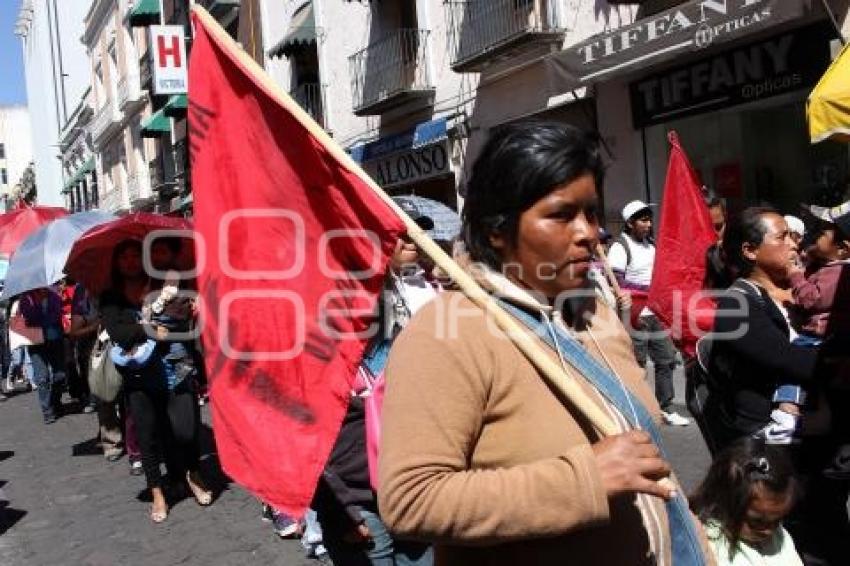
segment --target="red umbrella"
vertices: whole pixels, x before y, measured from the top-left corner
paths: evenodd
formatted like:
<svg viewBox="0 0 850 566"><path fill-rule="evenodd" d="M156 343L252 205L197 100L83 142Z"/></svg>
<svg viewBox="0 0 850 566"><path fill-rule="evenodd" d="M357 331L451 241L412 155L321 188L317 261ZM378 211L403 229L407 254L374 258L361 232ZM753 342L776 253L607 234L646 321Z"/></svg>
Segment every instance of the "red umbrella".
<svg viewBox="0 0 850 566"><path fill-rule="evenodd" d="M192 230L192 224L188 219L141 212L137 212L95 227L84 233L73 246L65 267L66 273L77 281L81 283L93 294L98 294L111 285L112 257L113 250L118 243L128 239L143 242L148 234L161 230ZM194 266L194 247L187 237L178 260L178 269L189 270ZM162 236L170 235L163 232Z"/></svg>
<svg viewBox="0 0 850 566"><path fill-rule="evenodd" d="M52 207L36 206L20 208L4 214L0 215L0 255L9 256L15 251L19 244L38 228L54 219L68 215L68 211L60 207Z"/></svg>

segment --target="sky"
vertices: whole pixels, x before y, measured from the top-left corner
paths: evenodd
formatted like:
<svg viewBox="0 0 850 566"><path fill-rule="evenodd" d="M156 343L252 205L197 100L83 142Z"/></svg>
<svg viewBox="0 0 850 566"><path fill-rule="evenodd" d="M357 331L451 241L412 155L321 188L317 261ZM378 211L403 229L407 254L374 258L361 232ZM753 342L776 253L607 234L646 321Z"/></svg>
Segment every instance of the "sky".
<svg viewBox="0 0 850 566"><path fill-rule="evenodd" d="M20 0L0 0L0 105L19 104L26 104L26 90L22 59L22 53L20 39L13 32L15 23L20 5Z"/></svg>

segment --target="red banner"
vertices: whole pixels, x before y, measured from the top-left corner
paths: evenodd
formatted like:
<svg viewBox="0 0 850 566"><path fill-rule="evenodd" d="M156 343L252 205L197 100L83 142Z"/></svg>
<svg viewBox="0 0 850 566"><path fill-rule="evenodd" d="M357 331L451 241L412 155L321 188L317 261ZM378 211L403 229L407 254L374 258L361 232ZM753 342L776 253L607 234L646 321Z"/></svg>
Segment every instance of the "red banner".
<svg viewBox="0 0 850 566"><path fill-rule="evenodd" d="M708 208L701 192L697 176L674 131L669 136L671 149L661 208L655 262L648 300L648 305L671 332L673 338L688 355L693 355L698 331L710 329L713 318L713 306L710 300L700 300L706 273L706 254L708 249L716 240Z"/></svg>
<svg viewBox="0 0 850 566"><path fill-rule="evenodd" d="M210 381L214 431L221 463L227 474L268 503L299 517L309 504L347 408L351 382L365 346L389 257L404 226L399 218L361 178L334 143L320 130L206 14L193 13L195 36L190 61L189 120L196 233L200 236L198 285L202 300L204 356Z"/></svg>

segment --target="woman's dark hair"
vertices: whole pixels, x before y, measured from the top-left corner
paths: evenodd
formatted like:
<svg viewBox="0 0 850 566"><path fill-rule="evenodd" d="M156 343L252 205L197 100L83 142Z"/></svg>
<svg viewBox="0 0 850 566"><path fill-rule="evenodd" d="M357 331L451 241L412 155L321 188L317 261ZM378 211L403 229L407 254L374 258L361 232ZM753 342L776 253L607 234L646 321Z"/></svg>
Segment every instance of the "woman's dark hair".
<svg viewBox="0 0 850 566"><path fill-rule="evenodd" d="M745 243L757 246L761 245L767 232L767 226L763 220L764 216L770 214L780 214L772 207L748 207L727 222L726 230L724 234L722 248L723 259L730 273L730 278L733 280L740 276L745 277L750 275L754 268L753 262L743 256L743 247Z"/></svg>
<svg viewBox="0 0 850 566"><path fill-rule="evenodd" d="M795 499L798 494L798 485L787 447L766 444L763 440L747 437L737 441L718 454L711 466L706 477L690 498L690 507L703 523L713 521L719 524L730 544L730 561L738 545L748 507L756 489L761 486L776 494L786 494Z"/></svg>
<svg viewBox="0 0 850 566"><path fill-rule="evenodd" d="M127 250L130 249L135 249L141 254L143 250L142 242L131 239L126 239L118 243L113 250L111 261L111 275L112 289L119 290L123 288L124 279L119 270L117 262L117 258Z"/></svg>
<svg viewBox="0 0 850 566"><path fill-rule="evenodd" d="M490 237L498 231L512 246L517 243L519 216L553 190L586 174L593 175L597 188L601 191L604 179L604 168L598 145L598 137L569 125L553 122L528 121L498 127L492 133L475 163L467 187L463 212L463 239L472 260L482 262L495 269L501 268L502 260L498 251L491 246Z"/></svg>

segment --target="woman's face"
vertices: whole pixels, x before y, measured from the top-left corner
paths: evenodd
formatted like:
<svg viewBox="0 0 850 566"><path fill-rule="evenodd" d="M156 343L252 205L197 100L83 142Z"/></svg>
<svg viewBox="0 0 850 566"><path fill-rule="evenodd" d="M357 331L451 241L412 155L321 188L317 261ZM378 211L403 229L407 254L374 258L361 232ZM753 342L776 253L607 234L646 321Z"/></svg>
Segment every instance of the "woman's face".
<svg viewBox="0 0 850 566"><path fill-rule="evenodd" d="M787 280L791 268L795 265L797 258L797 246L792 238L786 222L783 217L777 214L764 214L761 219L763 226L766 231L762 243L756 247L751 246L745 250L745 255L755 263L756 268L767 274L774 283L779 284L783 283Z"/></svg>
<svg viewBox="0 0 850 566"><path fill-rule="evenodd" d="M747 508L740 535L741 540L753 546L757 547L767 542L772 536L783 520L791 510L793 503L793 497L791 492L774 492L759 482L756 487Z"/></svg>
<svg viewBox="0 0 850 566"><path fill-rule="evenodd" d="M124 278L129 279L136 278L142 275L143 271L142 255L140 250L134 247L129 247L122 251L116 258L117 268L120 275Z"/></svg>
<svg viewBox="0 0 850 566"><path fill-rule="evenodd" d="M564 185L558 187L521 214L518 225L517 238L515 246L499 235L491 236L491 244L501 253L505 274L516 282L553 300L562 292L580 288L585 285L598 240L597 195L594 177L588 173Z"/></svg>

